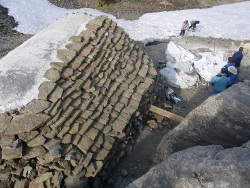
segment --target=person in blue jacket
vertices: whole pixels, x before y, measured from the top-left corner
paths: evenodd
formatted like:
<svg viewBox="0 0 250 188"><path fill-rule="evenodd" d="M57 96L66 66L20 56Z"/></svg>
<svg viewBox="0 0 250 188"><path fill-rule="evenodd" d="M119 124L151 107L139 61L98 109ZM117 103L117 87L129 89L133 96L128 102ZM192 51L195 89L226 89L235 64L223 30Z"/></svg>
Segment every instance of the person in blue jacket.
<svg viewBox="0 0 250 188"><path fill-rule="evenodd" d="M235 64L235 67L238 69L240 67L241 61L242 60L244 55L243 54L243 47L240 47L238 52L235 52L232 57L233 57L233 60Z"/></svg>
<svg viewBox="0 0 250 188"><path fill-rule="evenodd" d="M232 86L232 85L237 83L237 69L233 66L229 66L228 69L229 73L229 77L231 81L230 85L228 86Z"/></svg>
<svg viewBox="0 0 250 188"><path fill-rule="evenodd" d="M211 84L214 86L212 91L211 95L214 95L220 93L225 90L229 85L230 87L231 82L230 78L225 75L227 75L226 70L225 68L222 68L220 74L215 76L211 79Z"/></svg>

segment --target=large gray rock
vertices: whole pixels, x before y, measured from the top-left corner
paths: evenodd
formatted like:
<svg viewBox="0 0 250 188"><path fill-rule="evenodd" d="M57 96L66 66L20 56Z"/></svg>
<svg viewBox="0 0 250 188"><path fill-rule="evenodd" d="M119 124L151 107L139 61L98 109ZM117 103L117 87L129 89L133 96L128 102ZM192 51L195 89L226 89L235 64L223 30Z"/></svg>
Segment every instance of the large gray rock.
<svg viewBox="0 0 250 188"><path fill-rule="evenodd" d="M210 97L198 107L188 114L188 116L172 131L163 137L158 147L157 161L160 162L166 160L170 154L193 146L202 145L218 144L227 147L239 146L250 139L250 87L243 83L238 83L220 94Z"/></svg>
<svg viewBox="0 0 250 188"><path fill-rule="evenodd" d="M223 147L218 145L213 145L211 146L198 146L172 154L165 161L154 167L146 174L129 185L128 188L142 188L146 187L157 188L161 187L168 188L176 187L181 188L194 188L192 187L200 188L204 187L223 188L242 188L249 187L250 183L249 172L250 174L250 161L249 157L250 152L250 148L239 148L223 149Z"/></svg>

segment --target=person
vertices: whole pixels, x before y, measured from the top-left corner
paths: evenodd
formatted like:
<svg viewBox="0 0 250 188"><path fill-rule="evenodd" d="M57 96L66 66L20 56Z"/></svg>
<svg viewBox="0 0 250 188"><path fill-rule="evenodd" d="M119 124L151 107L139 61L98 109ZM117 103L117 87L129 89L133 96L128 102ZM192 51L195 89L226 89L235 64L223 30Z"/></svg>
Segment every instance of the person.
<svg viewBox="0 0 250 188"><path fill-rule="evenodd" d="M190 25L189 30L191 27L193 32L194 32L196 28L196 25L200 23L200 22L196 20L192 20L190 23L192 24Z"/></svg>
<svg viewBox="0 0 250 188"><path fill-rule="evenodd" d="M215 76L211 79L211 84L214 86L212 91L211 95L214 95L220 93L226 89L231 83L231 82L230 78L226 76L226 69L224 68L222 68L220 74Z"/></svg>
<svg viewBox="0 0 250 188"><path fill-rule="evenodd" d="M188 20L185 20L182 25L181 29L180 36L183 35L184 36L185 35L185 31L189 28Z"/></svg>
<svg viewBox="0 0 250 188"><path fill-rule="evenodd" d="M237 83L237 68L236 70L235 66L229 66L228 69L229 73L229 77L231 82L229 86L229 87L232 86L232 85Z"/></svg>
<svg viewBox="0 0 250 188"><path fill-rule="evenodd" d="M238 70L239 68L241 63L241 59L242 60L244 55L243 54L243 47L240 47L238 52L235 52L232 57L235 64L235 66Z"/></svg>
<svg viewBox="0 0 250 188"><path fill-rule="evenodd" d="M228 62L224 67L227 71L227 75L229 78L230 74L230 73L228 69L229 66L234 66L235 68L235 63L233 62L233 58L232 57L228 57Z"/></svg>

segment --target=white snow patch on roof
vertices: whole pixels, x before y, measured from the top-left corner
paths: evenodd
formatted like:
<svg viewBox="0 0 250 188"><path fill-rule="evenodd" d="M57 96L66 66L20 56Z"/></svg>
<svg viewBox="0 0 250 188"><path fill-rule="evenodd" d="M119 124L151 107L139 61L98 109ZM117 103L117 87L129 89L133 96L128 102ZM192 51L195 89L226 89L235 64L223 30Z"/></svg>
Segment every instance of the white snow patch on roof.
<svg viewBox="0 0 250 188"><path fill-rule="evenodd" d="M84 14L70 14L59 20L25 42L0 60L0 108L0 113L14 108L19 108L38 97L38 88L43 81L46 80L43 76L45 72L49 67L49 64L54 61L59 61L56 57L57 49L62 49L68 42L68 38L75 35L78 35L80 31L84 30L86 23L91 19L95 17L91 16L88 16Z"/></svg>

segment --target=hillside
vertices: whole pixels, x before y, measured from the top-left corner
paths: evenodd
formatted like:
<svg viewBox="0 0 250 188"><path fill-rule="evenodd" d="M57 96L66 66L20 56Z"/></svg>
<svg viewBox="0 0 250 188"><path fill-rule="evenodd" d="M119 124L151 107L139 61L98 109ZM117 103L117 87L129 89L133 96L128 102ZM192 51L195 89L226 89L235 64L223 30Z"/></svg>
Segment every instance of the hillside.
<svg viewBox="0 0 250 188"><path fill-rule="evenodd" d="M238 2L242 2L242 0L187 0L183 1L167 0L109 0L109 6L105 5L101 8L98 4L98 0L74 0L70 1L64 0L48 0L57 6L65 8L81 8L85 7L98 9L102 11L113 15L120 19L132 20L139 19L137 18L146 13L155 12L168 11L188 9L201 8L207 8L213 6Z"/></svg>

